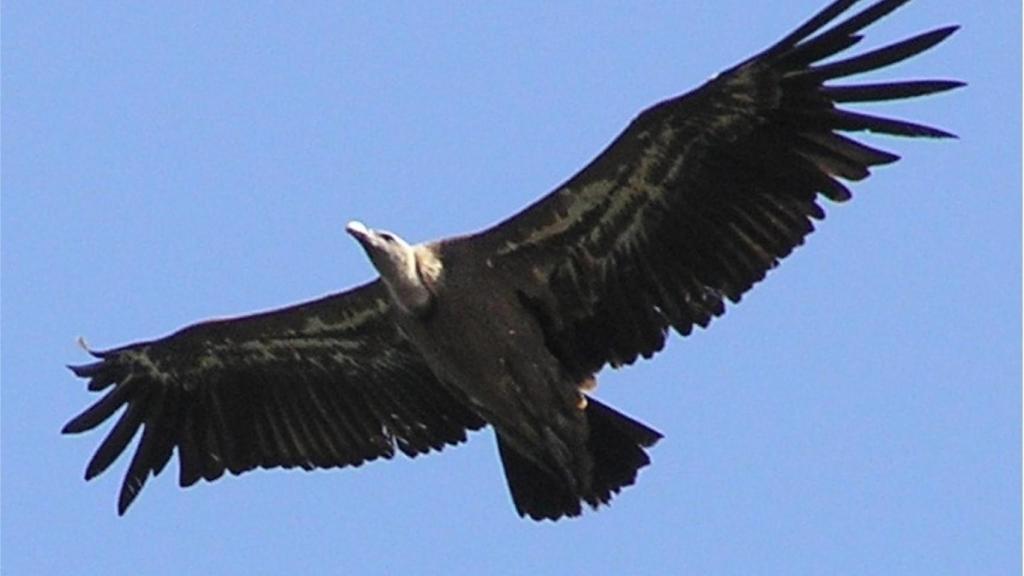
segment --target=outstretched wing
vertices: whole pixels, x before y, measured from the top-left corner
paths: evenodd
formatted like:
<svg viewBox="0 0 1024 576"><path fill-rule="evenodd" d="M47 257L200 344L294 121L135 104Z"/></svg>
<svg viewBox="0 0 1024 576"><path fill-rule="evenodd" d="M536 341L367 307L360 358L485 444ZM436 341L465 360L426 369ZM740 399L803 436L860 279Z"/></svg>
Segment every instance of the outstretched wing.
<svg viewBox="0 0 1024 576"><path fill-rule="evenodd" d="M317 468L356 466L379 457L391 458L396 446L409 457L466 440L466 429L476 429L485 424L461 399L440 385L419 355L390 321L386 296L378 280L353 290L304 304L247 317L196 324L165 338L94 353L101 361L71 368L77 376L89 378L89 391L109 390L104 397L64 426L63 433L78 433L95 428L122 407L126 408L89 463L85 475L87 480L104 471L124 450L139 430L143 431L123 482L117 509L123 514L151 474L159 474L177 448L181 486L218 479L226 470L236 475L256 467Z"/></svg>
<svg viewBox="0 0 1024 576"><path fill-rule="evenodd" d="M869 175L869 167L893 162L899 157L854 141L842 132L866 131L899 136L949 137L948 133L922 125L849 111L840 104L909 98L959 87L961 82L937 80L832 86L829 81L884 67L927 50L954 32L956 27L941 28L856 56L820 63L861 41L860 31L908 0L884 0L827 29L823 29L855 2L844 0L831 4L778 43L687 94L660 103L642 112L606 150L566 183L530 207L493 228L455 241L474 243L496 270L507 270L528 303L543 320L549 343L565 364L585 376L607 363L620 366L660 350L669 325L683 335L723 313L725 298L735 302L813 230L812 220L824 218L818 195L839 203L851 197L841 180L861 180Z"/></svg>

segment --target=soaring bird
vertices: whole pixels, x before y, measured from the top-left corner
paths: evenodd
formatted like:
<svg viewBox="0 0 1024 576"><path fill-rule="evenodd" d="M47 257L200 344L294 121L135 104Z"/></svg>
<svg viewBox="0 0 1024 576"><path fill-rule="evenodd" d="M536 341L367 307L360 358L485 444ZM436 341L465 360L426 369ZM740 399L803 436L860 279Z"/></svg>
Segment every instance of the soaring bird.
<svg viewBox="0 0 1024 576"><path fill-rule="evenodd" d="M86 480L106 470L142 430L119 493L118 512L123 514L151 475L157 475L177 452L180 486L260 468L328 468L352 466L400 452L412 457L467 440L467 431L493 426L511 497L520 516L554 520L608 503L650 460L647 451L662 435L596 400L590 393L601 368L627 365L661 351L671 328L683 336L712 322L803 241L823 215L822 200L841 203L852 197L844 182L867 178L871 167L895 162L898 156L857 142L844 133L866 131L898 136L944 138L952 135L933 127L851 111L847 104L908 98L945 91L963 85L951 79L838 84L833 81L887 66L926 51L954 33L956 26L939 28L881 48L846 57L836 56L860 42L864 29L908 0L882 0L839 21L856 0L837 0L764 51L723 72L695 90L647 108L590 164L523 211L481 232L411 246L395 234L352 222L347 227L381 277L369 283L313 301L246 317L197 323L158 339L91 353L98 361L70 369L103 397L63 427L66 434L90 431L124 408L86 468Z"/></svg>

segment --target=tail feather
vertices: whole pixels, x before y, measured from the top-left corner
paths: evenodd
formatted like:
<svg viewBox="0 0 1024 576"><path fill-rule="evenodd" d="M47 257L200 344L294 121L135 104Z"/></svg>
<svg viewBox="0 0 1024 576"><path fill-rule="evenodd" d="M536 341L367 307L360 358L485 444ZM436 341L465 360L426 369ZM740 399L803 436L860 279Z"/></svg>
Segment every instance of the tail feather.
<svg viewBox="0 0 1024 576"><path fill-rule="evenodd" d="M590 429L588 446L594 459L594 471L591 485L592 493L583 497L594 509L601 503L607 504L615 493L634 483L639 469L650 464L650 458L644 449L652 446L662 437L660 433L592 399L588 399L588 404L586 413Z"/></svg>
<svg viewBox="0 0 1024 576"><path fill-rule="evenodd" d="M566 485L565 481L555 476L521 454L506 441L499 433L497 437L499 452L504 468L507 483L519 516L528 516L535 520L549 519L554 520L564 516L577 516L581 513L580 498Z"/></svg>
<svg viewBox="0 0 1024 576"><path fill-rule="evenodd" d="M634 484L639 469L649 464L651 460L644 449L652 446L662 437L660 433L592 399L588 399L586 414L590 434L586 445L593 465L591 479L578 479L575 485L588 487L585 493L579 493L563 479L554 475L520 453L498 434L498 445L509 488L518 513L536 520L550 519L554 521L564 516L574 517L581 514L581 500L594 508L607 503L624 487Z"/></svg>

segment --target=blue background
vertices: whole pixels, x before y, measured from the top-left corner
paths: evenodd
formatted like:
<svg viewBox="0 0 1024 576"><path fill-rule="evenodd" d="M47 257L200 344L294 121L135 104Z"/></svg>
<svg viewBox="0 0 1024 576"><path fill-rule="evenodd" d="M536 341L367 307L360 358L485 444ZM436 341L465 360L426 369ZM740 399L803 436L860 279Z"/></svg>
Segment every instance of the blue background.
<svg viewBox="0 0 1024 576"><path fill-rule="evenodd" d="M810 242L708 330L673 340L655 360L600 376L599 397L666 433L652 464L608 509L556 524L521 521L512 509L489 430L439 455L329 472L259 472L185 490L176 487L176 464L150 483L124 519L115 515L116 494L127 458L88 485L81 475L102 433L62 438L59 427L94 399L62 365L87 361L76 336L99 349L164 334L199 319L247 313L307 299L368 280L373 270L342 227L354 217L420 241L483 228L521 208L586 164L644 107L688 89L775 41L823 6L826 0L784 2L520 3L516 8L392 3L353 7L345 3L85 3L5 2L3 15L2 556L3 574L182 574L193 573L498 574L1015 574L1020 560L1021 253L1020 2L915 1L872 28L864 45L875 46L951 22L965 27L944 45L880 77L963 79L970 87L933 98L860 108L931 123L960 134L959 141L869 140L905 157L854 188L855 200L832 210Z"/></svg>

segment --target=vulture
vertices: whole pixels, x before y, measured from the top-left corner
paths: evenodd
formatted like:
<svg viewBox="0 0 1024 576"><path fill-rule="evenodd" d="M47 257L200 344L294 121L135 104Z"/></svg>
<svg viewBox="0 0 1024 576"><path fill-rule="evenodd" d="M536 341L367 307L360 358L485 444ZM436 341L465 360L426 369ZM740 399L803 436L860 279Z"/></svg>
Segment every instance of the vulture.
<svg viewBox="0 0 1024 576"><path fill-rule="evenodd" d="M946 91L964 85L952 79L841 83L846 77L883 68L926 51L950 36L958 26L942 27L874 50L840 56L862 39L863 30L909 0L882 0L843 18L856 0L836 0L769 48L714 77L695 90L648 107L588 165L535 203L492 227L476 233L412 245L392 233L352 222L345 228L365 252L380 278L349 290L285 308L237 318L196 323L164 337L101 351L86 350L97 360L69 368L103 396L62 428L67 435L89 431L121 412L85 469L87 481L106 470L138 436L119 494L118 513L123 514L151 476L158 476L176 452L181 487L259 468L342 468L401 453L413 457L467 441L467 432L492 425L511 498L519 515L537 520L579 516L585 504L595 510L637 479L661 433L594 399L595 376L604 366L619 367L660 352L671 329L684 337L721 314L806 239L824 215L823 200L841 204L852 197L846 183L866 178L872 167L892 163L898 156L851 139L851 131L936 139L954 136L938 128L849 110L848 104L902 99Z"/></svg>

